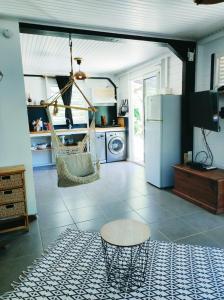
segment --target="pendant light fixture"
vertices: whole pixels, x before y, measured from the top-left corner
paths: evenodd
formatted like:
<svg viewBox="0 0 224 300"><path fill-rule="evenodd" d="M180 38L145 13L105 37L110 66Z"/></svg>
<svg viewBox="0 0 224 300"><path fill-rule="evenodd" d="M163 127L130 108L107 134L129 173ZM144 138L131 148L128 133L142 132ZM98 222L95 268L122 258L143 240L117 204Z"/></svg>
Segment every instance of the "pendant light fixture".
<svg viewBox="0 0 224 300"><path fill-rule="evenodd" d="M194 0L194 2L198 5L203 4L201 5L205 4L203 5L209 5L216 4L224 2L224 0Z"/></svg>
<svg viewBox="0 0 224 300"><path fill-rule="evenodd" d="M80 66L82 61L82 58L79 57L75 57L74 59L77 63L78 67L79 65L79 69L74 75L75 79L78 80L85 80L87 77L86 73L80 70Z"/></svg>

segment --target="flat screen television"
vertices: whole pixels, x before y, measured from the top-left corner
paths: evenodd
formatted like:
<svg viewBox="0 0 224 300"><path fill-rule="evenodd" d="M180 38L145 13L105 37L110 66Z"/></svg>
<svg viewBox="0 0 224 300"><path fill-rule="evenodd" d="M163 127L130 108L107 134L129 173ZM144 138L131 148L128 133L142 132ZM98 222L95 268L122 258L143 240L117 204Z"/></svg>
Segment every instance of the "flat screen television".
<svg viewBox="0 0 224 300"><path fill-rule="evenodd" d="M200 92L197 92L193 93L190 97L190 121L192 126L202 128L209 130L218 132L220 130L219 127L219 97L218 93L210 91L204 91Z"/></svg>

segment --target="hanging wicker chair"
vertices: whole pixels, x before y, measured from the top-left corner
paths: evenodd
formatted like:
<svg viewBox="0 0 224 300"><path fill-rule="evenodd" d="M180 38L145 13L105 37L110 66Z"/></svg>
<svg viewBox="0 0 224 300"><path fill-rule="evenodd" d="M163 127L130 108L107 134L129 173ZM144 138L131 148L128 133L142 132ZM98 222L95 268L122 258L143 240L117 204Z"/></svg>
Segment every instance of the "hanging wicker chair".
<svg viewBox="0 0 224 300"><path fill-rule="evenodd" d="M95 118L95 113L96 109L91 103L85 96L75 81L72 76L70 80L66 86L49 100L44 103L46 110L51 129L52 147L53 147L56 159L56 165L58 177L58 186L61 187L75 186L92 182L100 178L100 165L97 157L96 148ZM87 129L87 132L85 136L77 145L71 146L66 146L62 143L55 130L52 119L50 110L50 106L54 106L54 111L58 111L59 107L84 110L91 111L93 116L90 124ZM87 102L89 106L88 108L79 107L62 105L57 104L57 101L60 96L67 91L70 86L75 85L82 95Z"/></svg>

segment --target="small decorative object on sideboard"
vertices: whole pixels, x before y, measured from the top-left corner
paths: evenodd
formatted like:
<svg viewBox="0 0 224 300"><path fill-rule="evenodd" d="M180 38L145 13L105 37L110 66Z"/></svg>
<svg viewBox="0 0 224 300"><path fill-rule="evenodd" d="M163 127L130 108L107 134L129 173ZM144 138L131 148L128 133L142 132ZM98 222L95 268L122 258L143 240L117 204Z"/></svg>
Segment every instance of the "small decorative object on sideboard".
<svg viewBox="0 0 224 300"><path fill-rule="evenodd" d="M50 123L48 122L44 122L44 127L45 125L46 130L50 131L52 128Z"/></svg>
<svg viewBox="0 0 224 300"><path fill-rule="evenodd" d="M45 100L40 100L40 105L45 105L46 104Z"/></svg>
<svg viewBox="0 0 224 300"><path fill-rule="evenodd" d="M125 127L125 121L124 117L118 117L117 120L117 124L121 127Z"/></svg>
<svg viewBox="0 0 224 300"><path fill-rule="evenodd" d="M42 131L43 129L43 122L41 117L37 119L32 121L32 123L34 131Z"/></svg>
<svg viewBox="0 0 224 300"><path fill-rule="evenodd" d="M30 95L29 94L27 101L29 106L30 105L32 104L32 100Z"/></svg>
<svg viewBox="0 0 224 300"><path fill-rule="evenodd" d="M107 124L107 120L105 115L101 115L101 124L102 126L106 126Z"/></svg>
<svg viewBox="0 0 224 300"><path fill-rule="evenodd" d="M47 148L48 147L49 147L47 143L38 143L36 146L38 150L43 150Z"/></svg>
<svg viewBox="0 0 224 300"><path fill-rule="evenodd" d="M5 167L1 167L0 170L0 233L12 231L19 230L23 229L28 230L29 227L25 193L25 180L24 175L25 169L23 165L17 165L19 166Z"/></svg>

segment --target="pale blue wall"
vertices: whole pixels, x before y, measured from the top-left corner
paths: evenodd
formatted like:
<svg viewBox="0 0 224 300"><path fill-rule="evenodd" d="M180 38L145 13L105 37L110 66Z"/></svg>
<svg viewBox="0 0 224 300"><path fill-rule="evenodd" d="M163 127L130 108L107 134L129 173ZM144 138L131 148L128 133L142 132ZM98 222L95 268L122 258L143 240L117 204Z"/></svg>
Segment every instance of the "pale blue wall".
<svg viewBox="0 0 224 300"><path fill-rule="evenodd" d="M32 166L32 158L30 148L30 140L29 136L27 116L25 94L21 55L20 48L19 29L18 22L0 19L0 71L2 71L4 75L3 79L0 83L0 162L0 166L11 166L20 164L24 164L26 169L26 190L28 205L28 210L29 214L36 214L36 205L34 185ZM5 38L1 32L6 29L8 29L12 35L10 38Z"/></svg>

